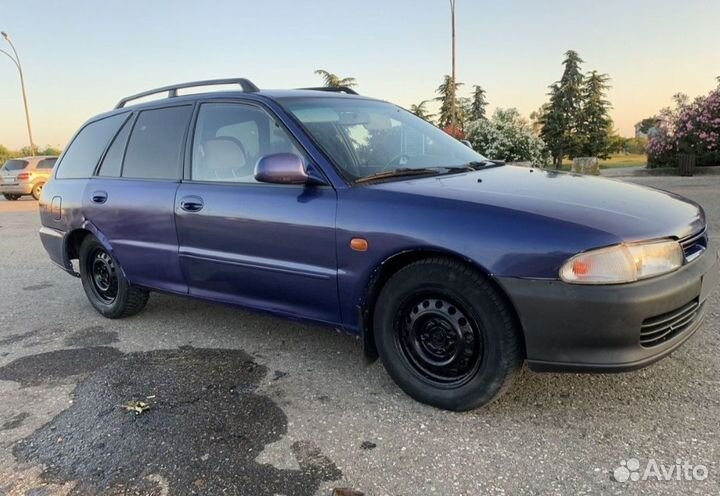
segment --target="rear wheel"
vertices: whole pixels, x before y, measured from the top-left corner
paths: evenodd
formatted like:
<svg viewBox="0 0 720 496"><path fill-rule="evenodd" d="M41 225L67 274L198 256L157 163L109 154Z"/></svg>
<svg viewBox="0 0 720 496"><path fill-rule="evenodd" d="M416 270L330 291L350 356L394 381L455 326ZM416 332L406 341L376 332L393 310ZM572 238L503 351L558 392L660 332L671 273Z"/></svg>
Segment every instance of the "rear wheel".
<svg viewBox="0 0 720 496"><path fill-rule="evenodd" d="M15 201L19 199L20 197L20 195L12 194L3 194L4 198L9 201Z"/></svg>
<svg viewBox="0 0 720 496"><path fill-rule="evenodd" d="M44 186L44 183L37 183L33 188L31 192L32 197L36 200L39 200Z"/></svg>
<svg viewBox="0 0 720 496"><path fill-rule="evenodd" d="M493 400L510 385L523 360L522 338L512 310L497 289L475 270L448 259L434 258L413 263L400 270L387 281L379 296L374 317L375 338L382 361L389 374L404 391L416 400L441 408L461 411L479 407Z"/></svg>
<svg viewBox="0 0 720 496"><path fill-rule="evenodd" d="M125 278L119 265L115 259L94 236L86 236L81 245L79 255L79 261L82 284L89 301L99 313L108 318L114 319L132 316L144 309L149 297L149 292L141 288L131 286Z"/></svg>

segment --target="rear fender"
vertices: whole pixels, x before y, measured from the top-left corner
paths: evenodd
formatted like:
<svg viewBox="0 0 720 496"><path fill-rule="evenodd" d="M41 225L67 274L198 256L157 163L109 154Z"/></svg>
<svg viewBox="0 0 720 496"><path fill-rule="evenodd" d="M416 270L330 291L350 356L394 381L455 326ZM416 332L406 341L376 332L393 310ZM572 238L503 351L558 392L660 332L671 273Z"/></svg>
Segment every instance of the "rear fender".
<svg viewBox="0 0 720 496"><path fill-rule="evenodd" d="M126 275L122 267L122 264L115 253L109 240L93 223L88 220L84 220L81 226L78 230L83 230L87 231L96 238L107 252L118 261L119 268L123 276L127 279ZM72 264L69 256L70 252L70 247L68 243L72 233L78 231L76 230L66 234L64 241L64 245L65 265L72 268ZM73 275L79 276L79 274L72 269Z"/></svg>

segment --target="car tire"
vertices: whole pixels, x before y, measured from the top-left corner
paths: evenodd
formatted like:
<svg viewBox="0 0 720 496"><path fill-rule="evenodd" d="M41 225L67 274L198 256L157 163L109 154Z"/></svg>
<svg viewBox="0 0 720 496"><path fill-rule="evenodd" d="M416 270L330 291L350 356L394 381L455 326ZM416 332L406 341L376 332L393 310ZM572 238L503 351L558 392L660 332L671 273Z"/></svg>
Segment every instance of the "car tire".
<svg viewBox="0 0 720 496"><path fill-rule="evenodd" d="M34 185L31 192L32 197L36 200L39 200L44 186L44 183L39 183L35 185Z"/></svg>
<svg viewBox="0 0 720 496"><path fill-rule="evenodd" d="M15 201L19 199L20 197L20 195L10 194L3 194L4 198L8 201Z"/></svg>
<svg viewBox="0 0 720 496"><path fill-rule="evenodd" d="M402 390L418 401L447 410L466 411L489 403L507 389L521 367L524 359L524 350L521 330L512 308L497 288L484 276L472 268L451 260L442 258L430 258L413 263L399 270L385 283L378 297L373 318L375 340L381 360L387 371Z"/></svg>
<svg viewBox="0 0 720 496"><path fill-rule="evenodd" d="M108 318L113 319L128 317L138 313L145 307L149 297L149 292L144 289L130 285L114 256L94 237L90 235L83 240L79 253L79 264L82 284L88 299L95 309L102 315Z"/></svg>

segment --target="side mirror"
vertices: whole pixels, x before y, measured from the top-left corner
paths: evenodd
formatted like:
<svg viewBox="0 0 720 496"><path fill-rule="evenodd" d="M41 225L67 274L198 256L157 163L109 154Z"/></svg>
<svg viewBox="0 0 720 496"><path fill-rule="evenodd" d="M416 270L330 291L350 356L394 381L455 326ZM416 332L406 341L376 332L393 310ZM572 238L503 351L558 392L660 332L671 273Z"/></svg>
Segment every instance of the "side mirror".
<svg viewBox="0 0 720 496"><path fill-rule="evenodd" d="M261 157L256 164L254 172L255 179L259 182L282 184L307 184L312 182L310 177L305 167L303 159L298 155L290 153L278 153Z"/></svg>
<svg viewBox="0 0 720 496"><path fill-rule="evenodd" d="M470 141L465 139L460 139L459 141L471 149L473 149L473 147Z"/></svg>

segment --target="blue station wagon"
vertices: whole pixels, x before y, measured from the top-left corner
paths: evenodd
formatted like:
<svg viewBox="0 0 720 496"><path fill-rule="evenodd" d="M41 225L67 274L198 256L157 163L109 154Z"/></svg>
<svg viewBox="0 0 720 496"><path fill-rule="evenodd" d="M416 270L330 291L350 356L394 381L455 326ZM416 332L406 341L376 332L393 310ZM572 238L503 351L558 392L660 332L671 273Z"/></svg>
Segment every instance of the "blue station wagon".
<svg viewBox="0 0 720 496"><path fill-rule="evenodd" d="M144 308L151 290L200 298L341 328L361 338L368 359L380 358L390 376L414 399L442 408L462 411L486 404L507 388L525 360L534 371L622 372L643 367L673 352L695 332L702 321L705 300L719 277L718 247L710 243L704 213L697 204L673 194L604 179L508 165L489 160L427 122L392 104L360 96L348 88L262 91L245 78L181 84L144 92L121 100L114 110L90 119L72 139L40 197L41 240L53 262L80 279L91 305L106 318L130 317ZM178 95L180 89L219 84L239 85L238 90ZM133 105L128 103L154 94L162 98Z"/></svg>

